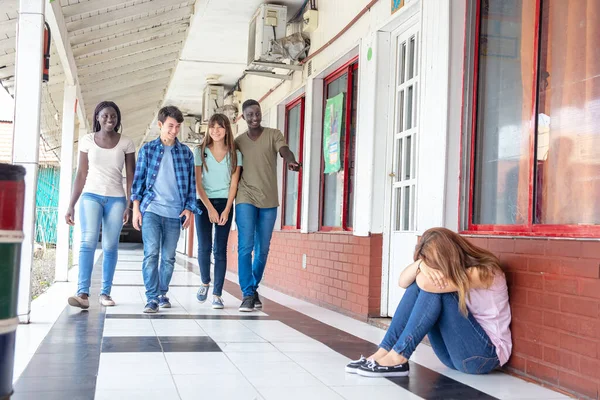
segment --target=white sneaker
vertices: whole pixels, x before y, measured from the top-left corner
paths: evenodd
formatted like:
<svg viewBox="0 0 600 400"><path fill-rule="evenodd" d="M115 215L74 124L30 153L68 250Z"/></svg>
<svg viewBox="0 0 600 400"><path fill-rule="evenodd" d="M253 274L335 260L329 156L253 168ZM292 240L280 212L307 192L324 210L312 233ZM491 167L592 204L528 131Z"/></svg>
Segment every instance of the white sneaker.
<svg viewBox="0 0 600 400"><path fill-rule="evenodd" d="M108 307L115 306L115 302L114 301L110 296L103 294L99 296L99 303L103 306Z"/></svg>

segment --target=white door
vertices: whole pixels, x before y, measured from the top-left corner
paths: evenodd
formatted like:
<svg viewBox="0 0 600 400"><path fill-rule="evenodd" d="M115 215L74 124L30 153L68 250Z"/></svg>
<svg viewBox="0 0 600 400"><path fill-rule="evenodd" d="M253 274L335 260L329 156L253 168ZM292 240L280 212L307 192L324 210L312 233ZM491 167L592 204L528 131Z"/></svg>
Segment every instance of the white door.
<svg viewBox="0 0 600 400"><path fill-rule="evenodd" d="M404 292L398 285L398 278L403 269L411 263L415 246L417 242L416 231L417 162L418 124L419 66L419 25L415 24L408 29L404 28L395 38L395 69L391 87L393 99L390 103L393 108L389 114L394 116L390 126L388 141L388 171L389 175L388 202L389 207L386 234L387 252L389 265L387 314L392 317Z"/></svg>

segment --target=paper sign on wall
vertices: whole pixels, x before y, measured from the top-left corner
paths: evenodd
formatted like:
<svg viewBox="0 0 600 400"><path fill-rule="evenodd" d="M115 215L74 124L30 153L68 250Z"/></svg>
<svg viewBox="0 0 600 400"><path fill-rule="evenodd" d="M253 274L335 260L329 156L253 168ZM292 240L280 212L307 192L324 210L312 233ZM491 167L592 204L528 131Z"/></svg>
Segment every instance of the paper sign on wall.
<svg viewBox="0 0 600 400"><path fill-rule="evenodd" d="M341 168L341 149L342 143L340 143L344 120L343 116L344 112L344 93L341 93L336 96L327 100L326 105L324 120L323 151L325 168L323 173L337 173Z"/></svg>

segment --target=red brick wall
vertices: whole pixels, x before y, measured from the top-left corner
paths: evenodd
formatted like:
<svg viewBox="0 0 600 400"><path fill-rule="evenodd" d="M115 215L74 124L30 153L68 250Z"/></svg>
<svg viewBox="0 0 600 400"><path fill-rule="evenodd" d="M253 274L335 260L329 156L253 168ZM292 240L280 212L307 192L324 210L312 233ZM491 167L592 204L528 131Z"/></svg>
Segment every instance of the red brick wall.
<svg viewBox="0 0 600 400"><path fill-rule="evenodd" d="M512 313L513 353L508 370L531 377L543 383L594 399L599 399L600 384L600 241L542 239L486 238L468 238L474 243L498 255L507 274L511 299Z"/></svg>
<svg viewBox="0 0 600 400"><path fill-rule="evenodd" d="M273 234L268 261L263 281L266 286L330 309L335 310L365 321L368 316L379 316L381 293L382 261L382 235L373 235L369 237L356 237L344 232L302 234L290 231L278 231ZM231 231L228 253L228 269L237 273L237 231ZM307 257L306 270L302 266L302 257L305 253Z"/></svg>

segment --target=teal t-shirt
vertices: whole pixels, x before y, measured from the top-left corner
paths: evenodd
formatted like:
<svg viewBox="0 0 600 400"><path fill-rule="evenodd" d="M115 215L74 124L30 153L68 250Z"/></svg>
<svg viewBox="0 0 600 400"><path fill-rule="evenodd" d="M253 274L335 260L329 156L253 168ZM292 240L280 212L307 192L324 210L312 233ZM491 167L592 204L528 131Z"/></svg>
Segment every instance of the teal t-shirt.
<svg viewBox="0 0 600 400"><path fill-rule="evenodd" d="M201 149L197 146L194 150L194 161L196 166L202 166L205 161L207 165L208 171L202 168L202 184L208 197L212 199L222 198L226 199L228 198L231 181L230 165L229 160L229 153L220 163L215 159L210 149L206 148L204 157L200 153ZM242 155L240 151L236 149L237 159L237 166L242 166Z"/></svg>

